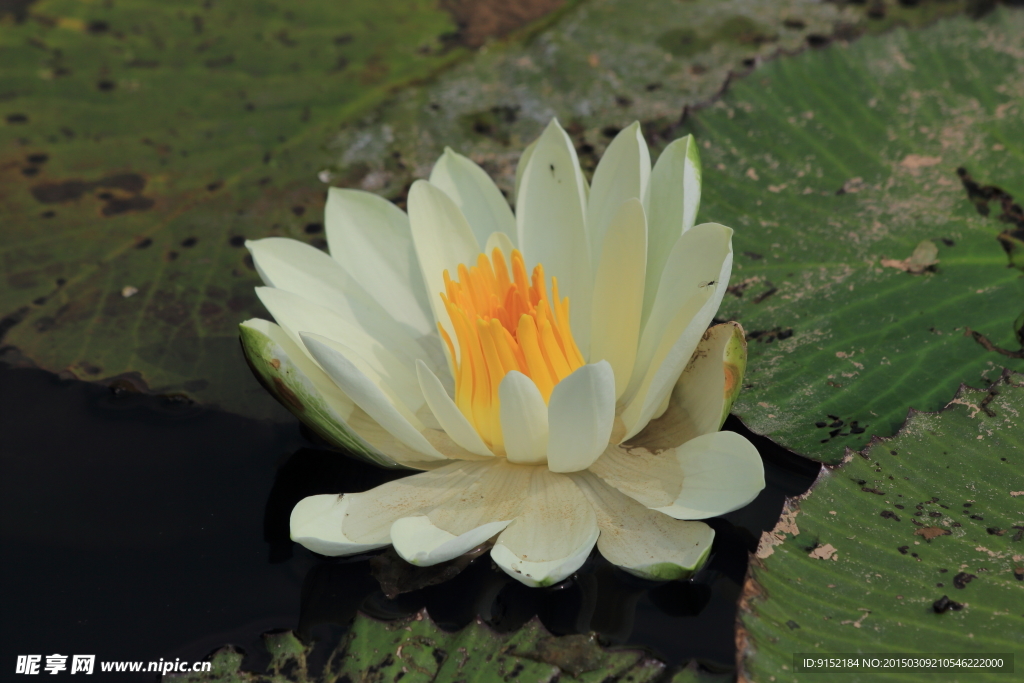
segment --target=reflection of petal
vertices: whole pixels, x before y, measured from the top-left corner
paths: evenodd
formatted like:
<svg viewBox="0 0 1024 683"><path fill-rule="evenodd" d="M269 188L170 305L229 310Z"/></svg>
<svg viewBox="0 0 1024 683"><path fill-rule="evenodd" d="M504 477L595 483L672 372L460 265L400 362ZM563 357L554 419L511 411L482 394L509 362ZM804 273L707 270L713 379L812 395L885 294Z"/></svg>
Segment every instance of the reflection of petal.
<svg viewBox="0 0 1024 683"><path fill-rule="evenodd" d="M594 507L601 534L598 541L598 550L609 561L627 571L643 578L658 580L671 580L687 578L702 565L711 549L714 532L707 524L673 519L667 515L648 508L605 483L595 475L584 472L572 476Z"/></svg>
<svg viewBox="0 0 1024 683"><path fill-rule="evenodd" d="M509 574L528 586L544 586L556 583L566 578L584 563L597 540L598 532L594 510L572 480L565 476L553 473L541 466L533 468L531 483L522 515L500 534L490 555L496 564Z"/></svg>

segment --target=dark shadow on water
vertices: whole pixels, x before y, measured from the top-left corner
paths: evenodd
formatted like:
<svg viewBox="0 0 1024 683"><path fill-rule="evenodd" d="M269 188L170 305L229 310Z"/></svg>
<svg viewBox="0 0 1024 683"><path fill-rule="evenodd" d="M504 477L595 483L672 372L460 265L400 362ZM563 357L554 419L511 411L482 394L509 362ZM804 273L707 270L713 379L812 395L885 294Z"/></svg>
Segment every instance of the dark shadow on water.
<svg viewBox="0 0 1024 683"><path fill-rule="evenodd" d="M707 522L717 530L711 561L691 582L657 583L636 579L594 554L578 573L559 586L529 590L494 567L485 553L454 579L388 599L372 575L368 557L325 559L291 543L287 534L291 506L307 495L367 490L406 473L381 470L318 445L295 426L256 421L156 396L113 391L87 382L61 380L48 372L0 367L0 575L1 645L4 662L20 654L96 654L98 660L199 659L225 643L240 645L248 654L245 667L260 670L267 662L258 636L271 628L290 628L323 645L314 651L314 669L327 655L358 610L382 619L400 618L425 608L444 629L459 629L478 616L498 631L512 631L535 616L556 635L596 631L604 643L644 646L672 664L694 657L728 667L733 664L736 602L746 569L748 552L776 521L784 498L805 491L819 467L751 434L733 417L725 425L753 440L765 460L767 487L751 506Z"/></svg>

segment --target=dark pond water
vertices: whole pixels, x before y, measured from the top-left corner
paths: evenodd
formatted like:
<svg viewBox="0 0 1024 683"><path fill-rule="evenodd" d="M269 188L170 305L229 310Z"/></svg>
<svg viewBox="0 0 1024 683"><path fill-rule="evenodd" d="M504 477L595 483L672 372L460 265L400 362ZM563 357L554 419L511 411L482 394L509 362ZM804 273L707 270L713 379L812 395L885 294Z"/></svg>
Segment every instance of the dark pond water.
<svg viewBox="0 0 1024 683"><path fill-rule="evenodd" d="M711 563L692 582L660 584L638 580L612 567L595 554L575 577L552 589L527 589L494 568L485 554L452 581L387 599L371 574L369 558L324 559L290 543L287 518L294 503L308 494L365 490L400 475L364 465L315 443L295 425L260 422L166 398L110 389L37 370L0 366L0 649L0 680L12 679L17 654L94 654L100 660L198 660L225 643L238 644L247 654L246 667L260 669L266 664L259 635L270 629L292 628L305 638L323 642L323 657L358 609L383 619L408 615L424 607L445 629L461 628L478 614L498 630L512 630L536 615L556 634L597 631L605 643L641 645L673 664L693 657L731 669L734 657L733 624L748 557L762 531L773 527L785 496L804 492L817 473L817 466L749 433L732 417L725 427L752 437L765 459L768 488L748 507L709 522L717 531ZM132 674L110 674L116 681L129 682Z"/></svg>

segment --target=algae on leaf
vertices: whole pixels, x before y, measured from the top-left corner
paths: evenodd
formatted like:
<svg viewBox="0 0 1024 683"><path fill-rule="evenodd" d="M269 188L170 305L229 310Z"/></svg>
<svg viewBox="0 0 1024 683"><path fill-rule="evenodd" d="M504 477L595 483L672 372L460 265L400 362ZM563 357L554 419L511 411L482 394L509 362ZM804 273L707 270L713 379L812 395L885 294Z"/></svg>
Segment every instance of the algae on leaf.
<svg viewBox="0 0 1024 683"><path fill-rule="evenodd" d="M751 680L818 680L821 674L794 673L794 653L1014 653L1020 658L1024 632L1024 603L1020 600L1024 560L1024 375L1008 372L987 390L963 388L940 413L912 412L896 437L874 440L862 452L849 451L842 464L826 469L804 497L789 500L777 528L764 534L748 575L739 615L739 661ZM874 671L843 675L853 681L934 681L936 674ZM974 680L975 674L943 671L943 681Z"/></svg>

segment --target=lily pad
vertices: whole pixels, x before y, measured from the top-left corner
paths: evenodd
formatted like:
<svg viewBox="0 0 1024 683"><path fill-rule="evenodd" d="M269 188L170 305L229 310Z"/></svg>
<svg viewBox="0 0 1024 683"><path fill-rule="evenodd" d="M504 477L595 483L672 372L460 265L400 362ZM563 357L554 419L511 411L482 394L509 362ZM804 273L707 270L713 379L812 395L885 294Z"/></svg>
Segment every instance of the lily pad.
<svg viewBox="0 0 1024 683"><path fill-rule="evenodd" d="M1009 372L986 391L963 387L954 400L938 413L912 412L896 437L875 439L861 452L848 451L842 465L824 470L810 490L800 499L789 499L777 528L764 534L750 570L740 607L739 659L751 680L818 680L822 674L794 672L794 654L831 655L842 653L1019 653L1024 634L1024 604L1020 599L1024 565L1024 416L1024 375ZM936 673L870 670L850 680L893 681L935 680ZM966 674L945 670L942 680L969 680Z"/></svg>
<svg viewBox="0 0 1024 683"><path fill-rule="evenodd" d="M512 634L499 634L478 620L456 633L444 632L422 611L406 619L386 623L358 613L350 629L330 655L322 672L310 673L306 662L314 646L303 645L291 631L264 635L264 644L272 657L266 675L242 670L242 657L233 647L225 647L211 655L211 672L164 677L184 683L246 683L266 680L275 683L339 683L343 681L390 681L398 679L417 682L517 680L523 683L562 681L573 683L641 683L668 680L672 683L716 683L731 679L731 674L714 674L693 663L672 673L665 664L639 650L602 647L592 635L553 636L535 619Z"/></svg>
<svg viewBox="0 0 1024 683"><path fill-rule="evenodd" d="M900 31L779 60L734 85L711 109L697 115L686 126L702 139L706 181L701 213L736 227L737 264L720 317L741 320L751 339L747 383L733 409L753 430L809 457L835 463L845 446L861 448L871 434L892 435L908 407L936 410L961 382L986 383L997 378L1001 367L1024 368L1021 358L991 350L969 333L975 330L1000 349L1017 349L1013 323L1024 307L1024 280L1001 241L1007 223L977 212L960 167L1012 197L1024 197L1020 141L1024 133L1024 93L1019 68L1024 42L1024 13L1004 10L978 22L965 18L946 20L921 31Z"/></svg>
<svg viewBox="0 0 1024 683"><path fill-rule="evenodd" d="M385 19L377 2L276 3L233 0L186 4L131 0L115 4L46 0L0 5L0 184L0 208L4 215L0 335L39 365L92 380L137 371L154 389L179 392L253 416L284 414L253 380L238 350L237 323L263 311L252 290L258 280L243 245L245 238L284 235L319 244L323 237L324 186L316 175L329 159L321 145L333 131L404 83L425 77L471 53L459 45L507 32L554 9L554 3L538 2L489 22L474 3L458 3L450 15L431 0L392 0Z"/></svg>

